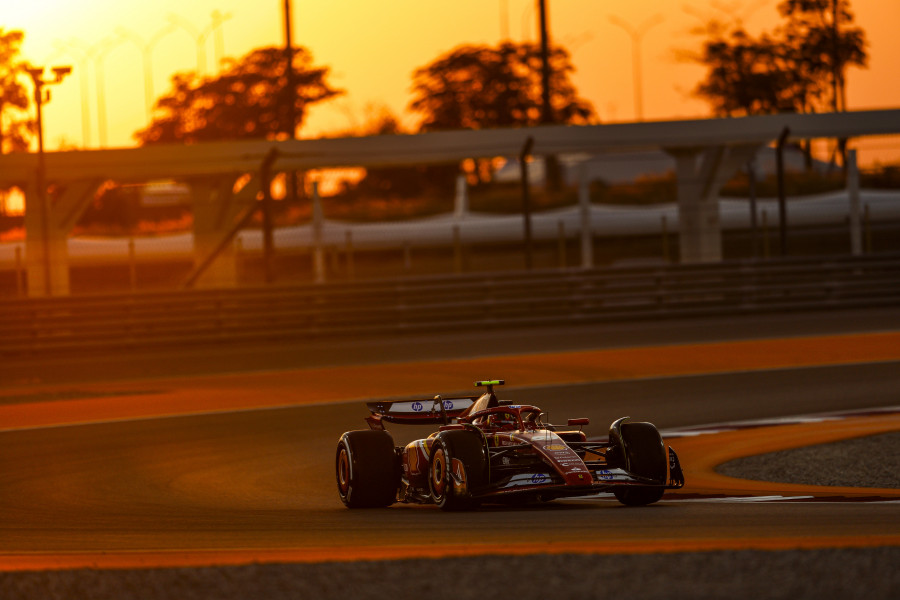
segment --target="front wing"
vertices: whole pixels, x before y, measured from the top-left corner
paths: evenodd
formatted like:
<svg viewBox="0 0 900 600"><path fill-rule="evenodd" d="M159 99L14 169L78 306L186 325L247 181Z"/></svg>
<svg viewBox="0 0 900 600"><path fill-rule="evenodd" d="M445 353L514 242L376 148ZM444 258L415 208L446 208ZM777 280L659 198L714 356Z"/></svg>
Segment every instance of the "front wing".
<svg viewBox="0 0 900 600"><path fill-rule="evenodd" d="M469 490L474 498L498 498L506 496L527 495L545 496L553 498L589 495L612 491L615 487L630 486L640 486L663 487L667 489L679 489L684 486L684 477L677 455L673 449L668 447L668 474L665 481L659 481L637 475L620 468L611 468L603 462L588 461L584 463L594 480L584 485L567 484L560 476L547 466L535 468L527 468L512 472L506 472L485 487L477 490Z"/></svg>

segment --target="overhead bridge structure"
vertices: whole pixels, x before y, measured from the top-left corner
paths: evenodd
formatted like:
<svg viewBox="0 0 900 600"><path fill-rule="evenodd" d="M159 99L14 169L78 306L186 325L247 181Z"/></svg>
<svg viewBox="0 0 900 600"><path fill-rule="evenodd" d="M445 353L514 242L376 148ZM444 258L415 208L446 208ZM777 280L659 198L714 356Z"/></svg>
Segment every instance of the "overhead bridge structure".
<svg viewBox="0 0 900 600"><path fill-rule="evenodd" d="M529 137L533 140L533 155L596 154L661 149L675 158L678 192L680 256L683 263L716 263L722 258L718 195L721 188L758 150L788 131L791 139L850 138L875 135L900 134L900 109L836 113L768 115L738 118L634 123L587 126L544 126L530 128L456 131L419 134L307 140L218 142L188 145L162 145L123 149L52 152L45 153L46 182L56 190L52 203L40 201L37 153L14 153L0 156L0 188L18 186L26 193L26 260L29 297L69 294L67 237L101 184L110 180L122 183L172 179L187 182L192 190L195 263L199 264L211 257L246 213L254 208L262 189L267 186L269 172L354 166L371 167L451 162L466 159L517 155ZM227 287L235 283L235 257L226 247L197 284L207 287ZM235 182L250 173L254 179L236 192ZM583 184L582 203L589 202Z"/></svg>

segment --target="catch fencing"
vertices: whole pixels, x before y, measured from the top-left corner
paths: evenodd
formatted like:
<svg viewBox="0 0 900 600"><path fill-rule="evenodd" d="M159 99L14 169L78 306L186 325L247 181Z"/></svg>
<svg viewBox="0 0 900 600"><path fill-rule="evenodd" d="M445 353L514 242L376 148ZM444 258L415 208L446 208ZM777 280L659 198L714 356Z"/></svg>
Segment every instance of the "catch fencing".
<svg viewBox="0 0 900 600"><path fill-rule="evenodd" d="M294 342L333 337L390 336L451 330L571 325L601 322L900 305L900 253L863 257L839 257L595 269L564 269L406 278L387 280L228 289L14 300L6 302L0 318L0 357L11 359L224 344Z"/></svg>

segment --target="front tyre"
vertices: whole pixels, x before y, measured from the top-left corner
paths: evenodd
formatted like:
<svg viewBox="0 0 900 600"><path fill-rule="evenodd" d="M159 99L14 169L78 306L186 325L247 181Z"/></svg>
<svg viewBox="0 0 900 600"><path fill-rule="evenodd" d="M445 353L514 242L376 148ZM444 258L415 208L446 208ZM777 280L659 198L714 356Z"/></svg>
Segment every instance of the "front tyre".
<svg viewBox="0 0 900 600"><path fill-rule="evenodd" d="M472 496L472 492L487 483L488 459L481 435L468 431L451 431L443 433L434 440L431 449L429 471L429 485L433 502L444 511L466 510L475 507L477 503Z"/></svg>
<svg viewBox="0 0 900 600"><path fill-rule="evenodd" d="M385 507L395 502L400 481L400 469L399 460L390 434L385 431L362 430L345 433L340 439L336 454L336 476L338 491L342 502L350 508Z"/></svg>
<svg viewBox="0 0 900 600"><path fill-rule="evenodd" d="M661 486L623 486L612 489L617 499L623 504L630 506L642 506L655 503L662 497L667 476L667 468L668 464L666 451L660 435L654 425L643 422L621 423L621 451L625 461L625 469L635 475L661 482Z"/></svg>

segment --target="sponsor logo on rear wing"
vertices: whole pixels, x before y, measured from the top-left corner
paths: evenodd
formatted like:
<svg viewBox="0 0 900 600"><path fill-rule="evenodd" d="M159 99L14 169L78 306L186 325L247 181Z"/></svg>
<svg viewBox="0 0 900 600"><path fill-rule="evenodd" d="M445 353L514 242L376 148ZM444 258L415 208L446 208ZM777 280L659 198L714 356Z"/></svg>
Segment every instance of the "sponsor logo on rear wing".
<svg viewBox="0 0 900 600"><path fill-rule="evenodd" d="M367 403L368 410L374 417L391 423L404 424L444 424L447 420L457 418L475 403L477 396L454 397L443 397L439 396L434 398L399 401L383 401Z"/></svg>

